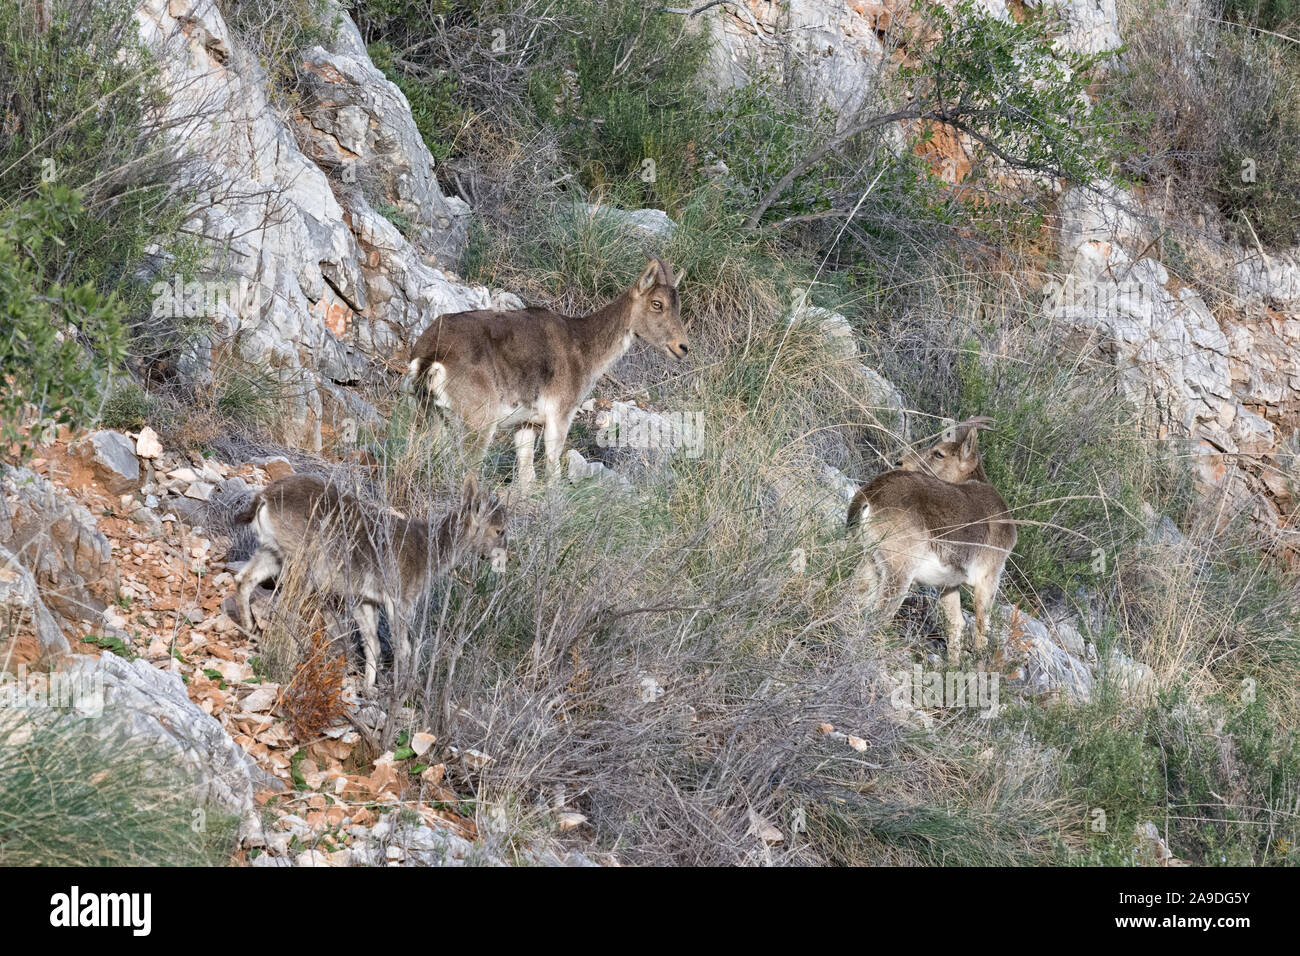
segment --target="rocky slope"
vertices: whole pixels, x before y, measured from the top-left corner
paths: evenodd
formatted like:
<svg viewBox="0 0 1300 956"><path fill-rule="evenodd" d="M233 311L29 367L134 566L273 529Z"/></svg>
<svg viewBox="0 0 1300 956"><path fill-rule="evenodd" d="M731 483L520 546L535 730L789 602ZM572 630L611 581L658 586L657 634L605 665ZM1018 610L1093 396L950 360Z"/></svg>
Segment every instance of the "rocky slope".
<svg viewBox="0 0 1300 956"><path fill-rule="evenodd" d="M379 718L348 676L344 696L350 712L314 740L297 740L286 721L285 688L267 681L256 664L260 648L227 614L233 579L222 558L232 541L221 520L253 489L293 466L286 459L188 460L161 446L153 433L64 435L24 468L5 468L0 509L0 602L20 624L14 666L62 656L64 672L104 687L102 732L155 741L193 771L197 796L243 816L237 861L273 866L512 861L477 819L452 809L472 793L473 764L453 741L412 740L416 760L391 752L363 758L362 740ZM286 444L320 453L329 434L379 415L350 385L392 379L404 350L431 315L519 301L510 293L467 285L457 278L470 210L442 193L404 96L372 64L354 24L343 15L330 42L302 50L294 66L305 93L288 105L277 102L265 72L241 46L211 0L145 0L137 19L176 91L168 113L189 119L176 141L191 160L195 231L203 237L209 275L240 290L220 301L201 343L184 360L182 373L200 383L234 360L275 369L297 384L282 436ZM1152 243L1160 213L1105 183L1061 196L1056 235L1060 275L1045 290L1044 312L1074 348L1094 352L1113 368L1116 385L1143 411L1155 435L1192 441L1204 490L1251 502L1260 523L1289 540L1300 394L1300 257L1224 247L1221 260L1235 278L1231 308L1212 312L1197 290L1172 280ZM754 69L785 67L771 38L790 39L818 96L842 118L861 107L868 88L861 80L888 68L880 36L901 9L892 3L795 2L724 5L707 22L720 40L715 62L718 89L741 82ZM1143 665L1115 652L1102 661L1071 620L1034 619L1007 605L997 666L1022 697L1086 700L1108 669L1135 695L1151 691L1151 674ZM1079 0L1060 5L1065 43L1080 51L1112 50L1118 43L1113 2ZM847 318L806 308L789 319L816 323L837 355L856 362L858 346ZM907 396L862 364L861 387L907 431ZM541 842L520 852L524 862L584 864L597 854L572 842ZM828 465L816 475L834 523L853 484ZM618 402L584 412L596 428L633 422L653 412ZM570 450L570 479L611 475ZM908 705L898 717L914 729L932 725L929 709ZM555 828L580 831L579 815L559 806ZM856 750L854 734L825 725L817 730ZM171 283L167 262L155 262L153 280ZM672 228L649 210L636 221ZM988 8L1010 17L1003 0L986 0Z"/></svg>
<svg viewBox="0 0 1300 956"><path fill-rule="evenodd" d="M430 156L400 91L374 67L351 20L341 15L331 44L303 50L295 66L305 92L286 112L273 101L264 72L234 39L214 2L153 2L142 4L138 17L146 40L158 50L177 95L167 110L193 120L178 139L194 161L197 227L209 247L211 274L234 279L244 293L222 303L200 348L189 357L188 371L199 381L229 357L281 371L297 383L284 438L319 451L322 433L375 419L375 410L345 385L390 375L425 317L446 311L518 302L511 294L463 284L455 276L470 211L462 201L441 195ZM1100 184L1063 195L1059 210L1059 275L1050 287L1046 310L1069 333L1079 333L1115 367L1117 384L1145 411L1155 436L1184 438L1194 443L1203 484L1251 506L1264 526L1289 538L1296 451L1291 434L1300 426L1300 372L1295 345L1300 332L1300 266L1295 255L1269 256L1257 250L1224 247L1218 253L1235 279L1233 308L1212 314L1196 289L1171 284L1148 240L1160 230L1160 216L1137 198ZM891 68L881 38L898 16L916 16L907 4L803 1L725 6L711 11L706 23L718 39L714 63L718 89L735 85L759 69L789 69L843 120L864 104L870 78ZM1084 53L1114 49L1119 41L1113 1L1083 0L1059 5L1064 45ZM1014 15L1000 0L985 4L998 16ZM168 281L165 263L154 278Z"/></svg>
<svg viewBox="0 0 1300 956"><path fill-rule="evenodd" d="M53 700L39 707L5 711L4 718L66 724L69 733L93 733L106 739L154 746L190 774L196 806L212 805L241 817L235 861L260 865L498 865L505 861L496 836L481 837L474 819L456 812L478 761L492 758L409 730L410 752L366 757L364 741L388 716L359 694L357 676L345 676L339 695L346 712L319 735L302 741L291 729L292 689L266 679L258 643L232 621L234 576L222 560L233 539L218 530L229 511L246 503L250 490L291 469L284 457L232 465L210 460L190 462L163 450L149 429L135 436L104 430L72 441L70 435L39 449L29 468L4 467L0 509L0 601L11 610L6 680L36 687L49 663L79 692L73 705ZM589 865L583 853L557 843L537 842L511 851L510 862ZM557 821L562 830L578 825L577 815ZM254 608L265 612L264 591Z"/></svg>
<svg viewBox="0 0 1300 956"><path fill-rule="evenodd" d="M212 804L242 817L234 861L256 865L495 864L521 862L575 865L618 862L614 857L581 851L577 834L563 842L540 839L507 852L498 845L504 834L478 832L484 822L453 810L472 798L474 770L494 757L408 730L409 749L368 757L364 740L391 716L361 694L357 674L345 675L339 692L344 711L321 735L302 740L293 730L293 688L270 681L259 663L260 643L232 620L234 579L224 557L234 543L227 518L246 503L251 490L293 469L283 456L229 464L210 459L189 460L164 450L150 428L135 436L106 430L40 447L29 468L4 467L0 508L0 602L12 610L8 666L20 682L49 663L84 692L71 708L54 703L16 715L41 723L63 721L73 733L85 726L106 739L154 744L190 773L197 805ZM1150 671L1116 651L1103 660L1068 619L1046 625L1008 605L998 612L1001 630L995 666L1005 677L1005 689L1027 699L1089 700L1099 675L1108 670L1136 696L1152 690ZM917 729L932 729L943 704L920 701L884 669L877 676L882 699L895 699L897 721ZM552 811L560 834L582 826L582 815L560 805ZM861 737L826 725L811 729L856 750L863 747ZM259 591L253 609L260 622L268 621L269 592ZM571 468L572 481L593 477L585 469ZM391 715L409 725L414 713Z"/></svg>

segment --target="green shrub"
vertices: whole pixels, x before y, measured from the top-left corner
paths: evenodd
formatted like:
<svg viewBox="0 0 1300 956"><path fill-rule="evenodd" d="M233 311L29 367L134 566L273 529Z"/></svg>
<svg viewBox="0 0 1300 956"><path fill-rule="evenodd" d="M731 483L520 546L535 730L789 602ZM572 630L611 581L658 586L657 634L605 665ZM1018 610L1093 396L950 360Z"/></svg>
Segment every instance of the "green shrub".
<svg viewBox="0 0 1300 956"><path fill-rule="evenodd" d="M160 402L135 381L127 380L116 382L105 400L100 420L105 427L130 431L137 431L150 423L159 410Z"/></svg>
<svg viewBox="0 0 1300 956"><path fill-rule="evenodd" d="M1240 86L1231 104L1225 103L1224 127L1216 145L1216 174L1209 194L1233 227L1241 241L1252 244L1256 236L1266 247L1287 249L1300 241L1300 57L1292 44L1279 43L1272 38L1241 33L1225 33L1219 55L1220 68L1236 78Z"/></svg>
<svg viewBox="0 0 1300 956"><path fill-rule="evenodd" d="M1259 698L1248 702L1212 698L1204 708L1194 703L1183 688L1175 686L1148 705L1135 705L1105 688L1092 703L1025 708L1031 731L1042 744L1060 749L1064 757L1063 790L1075 805L1074 823L1086 846L1078 861L1093 864L1124 865L1142 861L1135 852L1134 827L1154 821L1173 851L1184 860L1207 865L1295 864L1300 831L1290 805L1300 776L1300 759L1294 730L1279 728Z"/></svg>
<svg viewBox="0 0 1300 956"><path fill-rule="evenodd" d="M0 315L6 317L0 343L0 447L16 442L29 451L57 425L83 426L96 419L112 370L123 358L123 307L114 294L103 295L89 282L68 286L47 280L42 269L62 244L60 237L69 222L78 220L82 210L80 198L61 185L44 189L39 196L0 213ZM35 409L37 419L25 441L20 430L27 409Z"/></svg>
<svg viewBox="0 0 1300 956"><path fill-rule="evenodd" d="M395 54L391 44L381 41L369 44L368 51L376 67L401 90L407 99L417 128L436 163L442 163L452 155L456 130L464 122L465 112L458 100L459 87L455 76L445 72L434 75L413 77L395 63Z"/></svg>
<svg viewBox="0 0 1300 956"><path fill-rule="evenodd" d="M765 74L725 93L710 117L711 130L705 141L706 155L722 161L729 171L723 180L731 202L739 209L752 208L765 191L836 128L835 114L828 107L792 102L778 93L777 77ZM831 197L843 187L844 175L837 170L818 169L818 175L801 177L795 193L784 201L782 209L791 216L827 209Z"/></svg>
<svg viewBox="0 0 1300 956"><path fill-rule="evenodd" d="M1300 4L1293 0L1223 0L1223 17L1248 26L1256 26L1276 32L1287 33L1293 32L1300 19Z"/></svg>
<svg viewBox="0 0 1300 956"><path fill-rule="evenodd" d="M59 0L51 5L52 19L46 30L36 29L29 6L16 0L0 0L0 98L6 135L0 137L0 209L36 196L44 187L55 184L80 193L81 205L67 211L36 267L43 279L72 289L87 283L119 297L132 324L150 313L147 286L134 278L150 243L158 243L165 254L184 217L184 196L174 190L181 162L167 143L168 130L149 126L145 118L160 108L164 94L155 57L139 38L131 0Z"/></svg>
<svg viewBox="0 0 1300 956"><path fill-rule="evenodd" d="M558 110L550 103L540 103L543 118L559 126L562 143L580 168L588 189L608 184L628 184L640 194L633 201L638 205L675 209L678 198L688 192L708 125L703 107L707 93L697 78L709 48L706 34L692 29L684 18L670 16L638 0L565 0L562 9L580 25L568 41L575 97L563 99Z"/></svg>

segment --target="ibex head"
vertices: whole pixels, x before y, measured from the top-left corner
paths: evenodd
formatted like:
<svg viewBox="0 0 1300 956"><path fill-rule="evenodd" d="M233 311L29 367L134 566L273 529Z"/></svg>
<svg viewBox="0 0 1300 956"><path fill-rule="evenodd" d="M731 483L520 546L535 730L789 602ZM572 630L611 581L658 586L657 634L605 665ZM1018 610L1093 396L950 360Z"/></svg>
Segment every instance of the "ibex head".
<svg viewBox="0 0 1300 956"><path fill-rule="evenodd" d="M689 351L686 332L680 319L678 286L685 274L684 270L674 276L672 266L660 259L651 259L631 290L631 331L650 344L664 349L678 359L684 358Z"/></svg>
<svg viewBox="0 0 1300 956"><path fill-rule="evenodd" d="M456 527L456 540L458 547L477 554L482 557L494 557L499 552L504 553L507 547L505 506L491 493L480 488L474 473L468 473L462 485L461 500L455 513Z"/></svg>
<svg viewBox="0 0 1300 956"><path fill-rule="evenodd" d="M925 451L908 450L899 465L901 470L927 473L948 482L957 483L972 479L987 482L978 445L978 433L980 429L991 428L994 424L994 420L982 415L956 425L946 431L937 442Z"/></svg>

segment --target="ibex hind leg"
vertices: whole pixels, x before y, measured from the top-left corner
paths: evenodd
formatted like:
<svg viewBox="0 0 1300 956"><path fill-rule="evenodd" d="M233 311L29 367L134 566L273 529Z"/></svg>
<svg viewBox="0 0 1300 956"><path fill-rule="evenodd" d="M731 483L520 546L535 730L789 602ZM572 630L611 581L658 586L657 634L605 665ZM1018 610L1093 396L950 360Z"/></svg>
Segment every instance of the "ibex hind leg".
<svg viewBox="0 0 1300 956"><path fill-rule="evenodd" d="M412 659L412 639L410 622L404 619L398 619L395 601L386 598L384 602L384 611L387 619L390 638L392 645L395 675L405 678Z"/></svg>
<svg viewBox="0 0 1300 956"><path fill-rule="evenodd" d="M378 607L368 602L363 602L356 607L355 615L362 638L364 654L364 673L366 690L373 690L376 686L378 662L380 655L380 643L378 627Z"/></svg>
<svg viewBox="0 0 1300 956"><path fill-rule="evenodd" d="M444 396L435 390L435 377L421 371L418 361L412 361L407 372L400 381L399 392L407 397L412 418L412 424L428 433L429 438L436 440L442 432L447 408ZM446 380L444 375L437 385Z"/></svg>
<svg viewBox="0 0 1300 956"><path fill-rule="evenodd" d="M954 665L960 660L962 649L962 635L964 623L961 607L960 592L958 588L951 588L940 595L940 604L945 622L947 660L950 665Z"/></svg>
<svg viewBox="0 0 1300 956"><path fill-rule="evenodd" d="M894 567L884 552L879 550L864 556L855 573L853 586L860 606L874 613L874 625L881 626L890 623L898 613L912 583L911 577L902 569Z"/></svg>

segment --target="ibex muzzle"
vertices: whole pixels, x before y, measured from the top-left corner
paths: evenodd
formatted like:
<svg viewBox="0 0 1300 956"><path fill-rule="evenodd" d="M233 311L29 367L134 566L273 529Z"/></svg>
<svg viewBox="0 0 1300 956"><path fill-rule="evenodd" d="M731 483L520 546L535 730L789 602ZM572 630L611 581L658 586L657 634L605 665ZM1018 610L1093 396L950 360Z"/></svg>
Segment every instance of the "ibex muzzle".
<svg viewBox="0 0 1300 956"><path fill-rule="evenodd" d="M913 584L938 587L946 623L948 659L954 663L960 656L963 624L959 587L969 585L973 592L975 619L974 647L980 653L986 646L988 617L1006 560L1018 536L1004 500L988 482L978 447L978 431L993 424L983 416L956 425L949 436L922 452L908 452L900 468L882 474L856 493L849 507L848 527L862 526L868 549L855 575L854 588L865 603L892 618Z"/></svg>
<svg viewBox="0 0 1300 956"><path fill-rule="evenodd" d="M478 452L485 451L499 428L515 428L517 471L523 485L534 478L532 459L537 426L542 428L549 476L558 474L565 441L576 410L600 377L626 352L635 336L683 360L690 349L681 319L678 288L683 276L661 259L652 259L632 287L608 305L586 316L570 317L539 308L471 311L440 316L421 335L412 352L407 380L411 390L423 393L435 408L458 417L478 436Z"/></svg>

